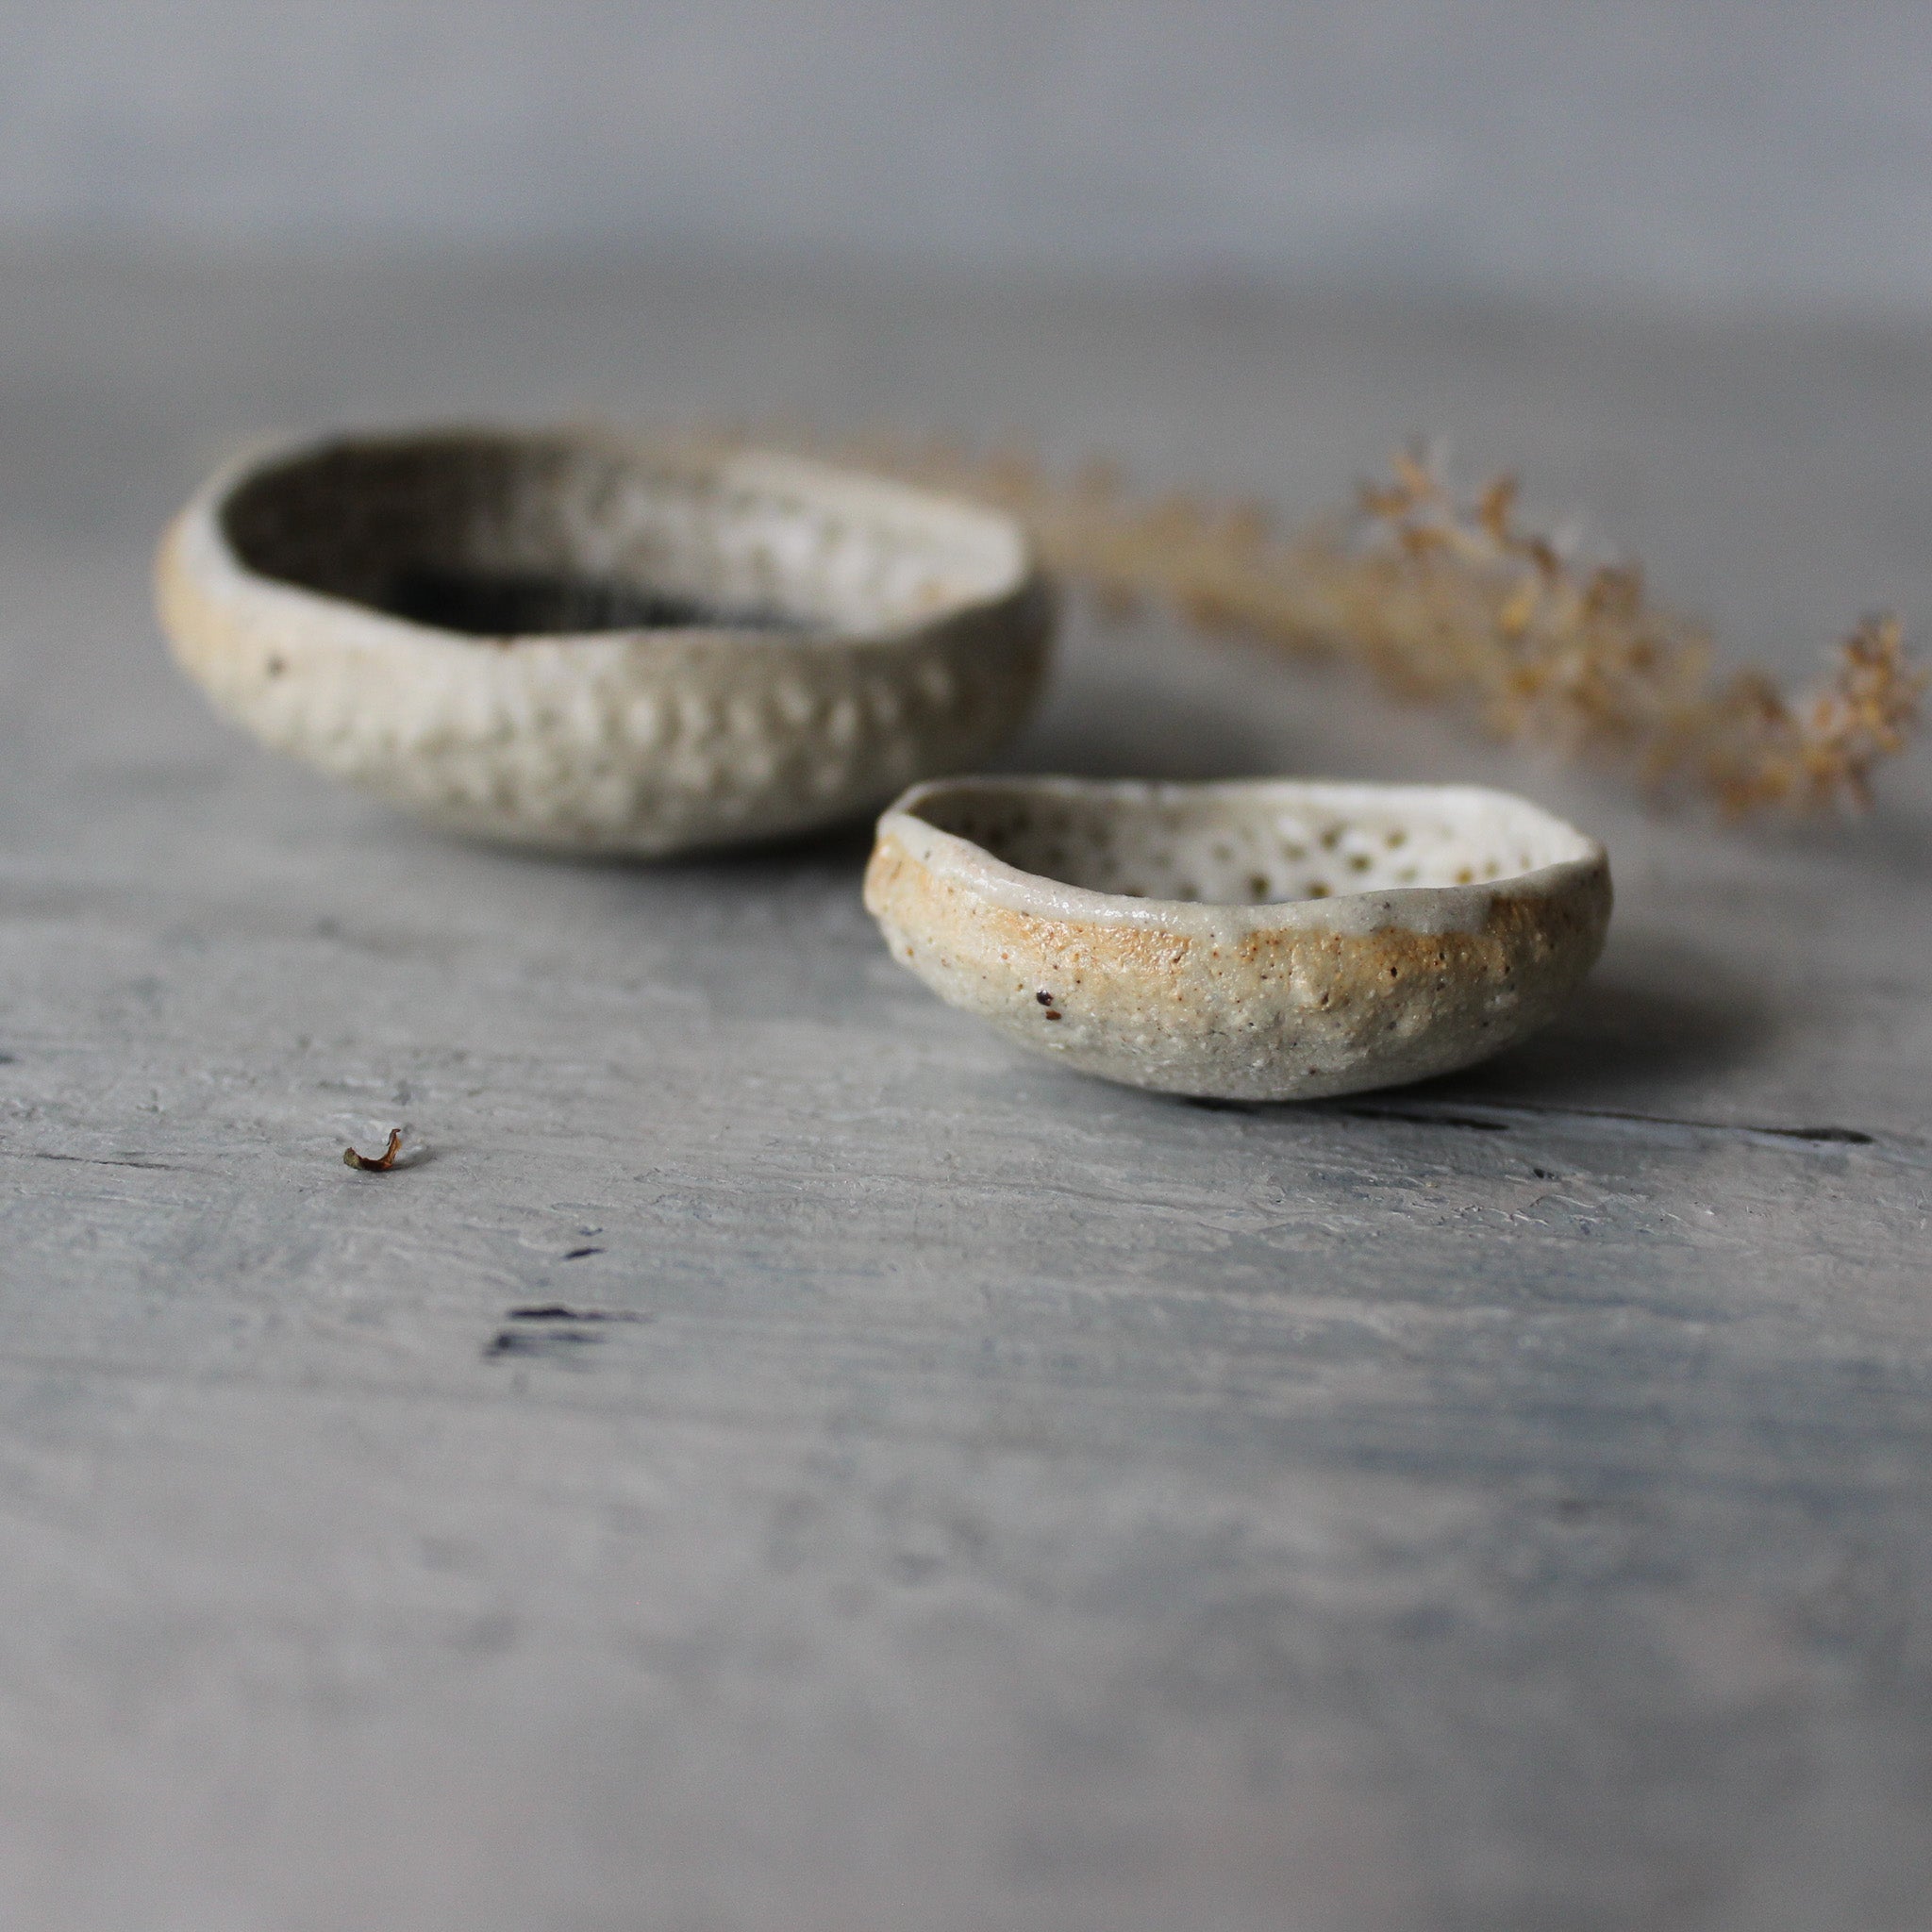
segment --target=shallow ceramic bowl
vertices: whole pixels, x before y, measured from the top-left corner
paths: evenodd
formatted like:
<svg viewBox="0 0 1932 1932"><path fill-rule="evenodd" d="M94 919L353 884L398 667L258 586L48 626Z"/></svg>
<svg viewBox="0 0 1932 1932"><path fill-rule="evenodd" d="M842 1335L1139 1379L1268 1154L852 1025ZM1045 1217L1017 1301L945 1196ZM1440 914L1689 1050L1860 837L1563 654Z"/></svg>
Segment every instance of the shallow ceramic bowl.
<svg viewBox="0 0 1932 1932"><path fill-rule="evenodd" d="M1520 1040L1551 1018L1601 952L1612 903L1607 859L1601 845L1524 800L1488 790L1276 781L1158 785L1022 777L943 780L909 790L880 819L865 897L894 955L950 1004L986 1019L1015 1042L1102 1077L1174 1093L1251 1100L1314 1098L1406 1082L1464 1067Z"/></svg>
<svg viewBox="0 0 1932 1932"><path fill-rule="evenodd" d="M272 745L462 832L535 846L654 855L805 830L878 805L913 779L978 763L1022 723L1043 679L1051 605L1016 525L974 506L777 454L635 444L599 434L458 431L342 438L283 450L221 474L192 501L164 538L158 563L158 605L178 662L225 713Z"/></svg>

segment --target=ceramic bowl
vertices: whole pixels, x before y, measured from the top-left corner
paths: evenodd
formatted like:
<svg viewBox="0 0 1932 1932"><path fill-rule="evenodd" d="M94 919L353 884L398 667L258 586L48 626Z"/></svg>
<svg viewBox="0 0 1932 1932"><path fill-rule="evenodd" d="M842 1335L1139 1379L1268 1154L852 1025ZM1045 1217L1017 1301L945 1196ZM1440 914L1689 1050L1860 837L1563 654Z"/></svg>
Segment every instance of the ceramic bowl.
<svg viewBox="0 0 1932 1932"><path fill-rule="evenodd" d="M157 560L158 606L178 662L225 713L269 744L463 833L543 848L657 855L806 830L877 806L913 779L980 763L1023 722L1044 678L1051 603L1017 525L978 508L859 474L774 454L635 443L601 434L475 431L343 437L280 450L218 475L182 511Z"/></svg>
<svg viewBox="0 0 1932 1932"><path fill-rule="evenodd" d="M1599 956L1612 906L1607 857L1598 843L1521 798L1476 788L1266 781L1187 784L973 777L921 784L881 817L865 897L894 956L951 1005L985 1019L1014 1042L1091 1074L1172 1093L1248 1100L1314 1099L1406 1082L1467 1066L1522 1039L1551 1018Z"/></svg>

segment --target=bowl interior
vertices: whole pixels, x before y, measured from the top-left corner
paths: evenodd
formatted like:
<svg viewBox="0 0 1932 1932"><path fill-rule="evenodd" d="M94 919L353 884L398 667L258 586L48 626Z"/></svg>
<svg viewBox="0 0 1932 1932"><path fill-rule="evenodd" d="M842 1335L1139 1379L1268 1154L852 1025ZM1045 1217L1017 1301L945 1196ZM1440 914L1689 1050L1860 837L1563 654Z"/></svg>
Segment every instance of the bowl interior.
<svg viewBox="0 0 1932 1932"><path fill-rule="evenodd" d="M1283 783L1199 787L966 784L938 788L915 808L925 822L969 841L1019 870L1098 892L1130 897L1228 905L1276 903L1405 888L1447 887L1497 880L1581 856L1591 848L1579 834L1535 808L1497 794L1460 789L1305 785Z"/></svg>
<svg viewBox="0 0 1932 1932"><path fill-rule="evenodd" d="M222 506L222 528L240 560L255 573L440 629L490 638L691 627L782 631L891 629L999 588L1017 572L1017 540L999 521L947 503L778 458L656 456L615 442L570 436L467 433L339 441L253 471Z"/></svg>

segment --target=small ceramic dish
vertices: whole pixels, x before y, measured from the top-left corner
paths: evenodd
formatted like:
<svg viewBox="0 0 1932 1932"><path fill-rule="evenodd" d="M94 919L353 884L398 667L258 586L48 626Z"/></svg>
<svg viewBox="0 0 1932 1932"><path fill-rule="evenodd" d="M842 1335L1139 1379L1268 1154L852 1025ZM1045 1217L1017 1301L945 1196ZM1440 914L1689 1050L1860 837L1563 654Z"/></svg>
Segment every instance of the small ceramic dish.
<svg viewBox="0 0 1932 1932"><path fill-rule="evenodd" d="M895 957L950 1004L989 1021L1010 1040L1091 1074L1166 1092L1249 1100L1309 1099L1407 1082L1469 1065L1520 1040L1551 1018L1601 952L1612 904L1607 858L1601 845L1524 800L1488 790L1283 781L1172 784L977 777L922 784L895 802L880 819L865 897Z"/></svg>
<svg viewBox="0 0 1932 1932"><path fill-rule="evenodd" d="M284 449L224 472L198 492L165 536L158 561L158 606L178 662L225 713L268 743L462 832L540 847L655 855L807 830L876 806L913 779L982 762L1024 720L1043 680L1053 612L1019 526L997 513L888 481L780 455L631 442L591 433L477 431L346 437Z"/></svg>

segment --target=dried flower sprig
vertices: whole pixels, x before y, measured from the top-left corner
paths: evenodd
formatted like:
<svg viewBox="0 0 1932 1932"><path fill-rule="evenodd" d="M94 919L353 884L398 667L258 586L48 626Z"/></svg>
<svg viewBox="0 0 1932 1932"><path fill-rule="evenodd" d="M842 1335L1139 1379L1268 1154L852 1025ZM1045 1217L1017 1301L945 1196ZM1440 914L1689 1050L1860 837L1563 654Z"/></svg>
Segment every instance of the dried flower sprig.
<svg viewBox="0 0 1932 1932"><path fill-rule="evenodd" d="M1264 505L1133 497L1114 467L1098 463L1062 483L1023 456L975 456L956 446L867 446L855 453L907 477L991 501L1029 525L1045 563L1116 612L1162 602L1202 629L1244 634L1305 653L1357 657L1397 692L1470 708L1492 731L1624 763L1652 796L1703 796L1729 816L1814 812L1869 802L1872 770L1906 744L1926 679L1909 663L1896 616L1869 616L1845 639L1832 680L1806 700L1790 700L1767 673L1746 670L1720 677L1707 629L1652 601L1637 565L1580 562L1559 542L1520 525L1514 478L1502 475L1467 501L1448 488L1436 462L1419 451L1398 455L1389 482L1363 488L1354 508L1285 536Z"/></svg>

